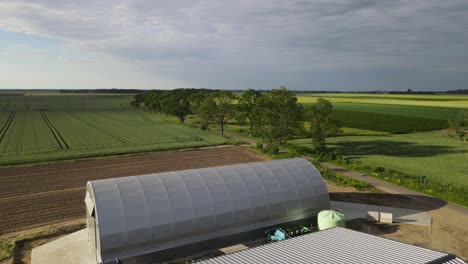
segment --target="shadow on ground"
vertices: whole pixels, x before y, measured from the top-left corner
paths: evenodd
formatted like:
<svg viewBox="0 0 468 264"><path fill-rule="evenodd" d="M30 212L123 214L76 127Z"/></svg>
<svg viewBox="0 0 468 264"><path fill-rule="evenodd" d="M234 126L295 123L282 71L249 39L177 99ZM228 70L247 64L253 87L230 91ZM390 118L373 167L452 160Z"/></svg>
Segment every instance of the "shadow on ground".
<svg viewBox="0 0 468 264"><path fill-rule="evenodd" d="M402 157L430 157L436 155L455 153L459 153L459 149L447 146L427 145L423 145L402 141L378 140L371 140L367 141L344 141L331 144L345 156L379 155Z"/></svg>
<svg viewBox="0 0 468 264"><path fill-rule="evenodd" d="M346 226L347 228L366 233L379 236L393 233L398 232L400 228L398 224L389 224L373 222L370 222L364 219L355 219L346 222Z"/></svg>
<svg viewBox="0 0 468 264"><path fill-rule="evenodd" d="M428 211L437 209L445 206L447 202L434 198L426 196L418 195L405 195L382 193L343 192L329 192L330 200L336 201L367 204L394 207L418 210Z"/></svg>

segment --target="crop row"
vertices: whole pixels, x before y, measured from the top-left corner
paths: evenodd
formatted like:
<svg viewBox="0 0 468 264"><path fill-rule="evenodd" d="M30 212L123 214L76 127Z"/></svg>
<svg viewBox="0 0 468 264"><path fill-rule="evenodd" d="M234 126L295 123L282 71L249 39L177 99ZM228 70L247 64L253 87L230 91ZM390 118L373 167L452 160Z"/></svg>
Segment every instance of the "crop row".
<svg viewBox="0 0 468 264"><path fill-rule="evenodd" d="M59 145L62 150L69 149L69 146L60 133L50 120L48 118L45 112L41 111L41 115L44 121L48 127Z"/></svg>
<svg viewBox="0 0 468 264"><path fill-rule="evenodd" d="M41 152L47 152L54 151L61 149L55 136L51 131L48 123L44 121L40 112L36 111L18 111L10 114L8 119L4 124L0 133L0 152L4 155L12 155L27 154Z"/></svg>
<svg viewBox="0 0 468 264"><path fill-rule="evenodd" d="M207 132L171 123L148 113L129 110L103 111L19 111L14 114L2 112L0 116L0 125L2 130L0 136L5 138L0 141L0 165L36 162L63 159L71 159L84 157L110 155L139 152L215 145L224 143L225 139Z"/></svg>
<svg viewBox="0 0 468 264"><path fill-rule="evenodd" d="M15 116L15 112L11 112L6 121L3 125L0 130L0 143L2 142L6 134L6 133L11 125L11 124L13 121Z"/></svg>

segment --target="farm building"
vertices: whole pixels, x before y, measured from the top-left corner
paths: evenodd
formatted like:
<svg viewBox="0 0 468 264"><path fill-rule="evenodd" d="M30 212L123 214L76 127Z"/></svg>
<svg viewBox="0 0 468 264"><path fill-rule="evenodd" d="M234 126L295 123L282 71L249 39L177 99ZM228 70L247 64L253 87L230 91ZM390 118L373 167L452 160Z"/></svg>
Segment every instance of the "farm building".
<svg viewBox="0 0 468 264"><path fill-rule="evenodd" d="M286 240L257 247L210 259L199 262L201 264L249 264L253 263L260 264L306 263L357 263L361 264L370 263L401 263L424 264L428 263L435 264L465 264L463 260L453 255L439 252L367 234L352 230L339 227L335 227L314 233L304 235Z"/></svg>
<svg viewBox="0 0 468 264"><path fill-rule="evenodd" d="M88 182L85 201L87 209L87 223L90 241L98 263L149 263L179 254L186 256L195 252L228 246L263 233L268 228L280 225L296 225L304 223L315 223L318 212L329 208L330 204L327 188L319 172L310 162L300 158L294 159L270 161L163 173L94 181Z"/></svg>

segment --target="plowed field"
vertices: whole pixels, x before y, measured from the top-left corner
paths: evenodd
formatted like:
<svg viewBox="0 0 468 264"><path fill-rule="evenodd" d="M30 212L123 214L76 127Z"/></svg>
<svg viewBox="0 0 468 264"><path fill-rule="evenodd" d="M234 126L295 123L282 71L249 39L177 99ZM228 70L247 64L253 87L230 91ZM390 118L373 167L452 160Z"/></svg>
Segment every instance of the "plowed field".
<svg viewBox="0 0 468 264"><path fill-rule="evenodd" d="M163 152L151 154L73 162L67 162L26 167L0 168L0 235L11 232L84 217L85 213L84 201L86 181L92 180L178 170L252 162L266 159L254 153L239 147L222 147L180 152Z"/></svg>

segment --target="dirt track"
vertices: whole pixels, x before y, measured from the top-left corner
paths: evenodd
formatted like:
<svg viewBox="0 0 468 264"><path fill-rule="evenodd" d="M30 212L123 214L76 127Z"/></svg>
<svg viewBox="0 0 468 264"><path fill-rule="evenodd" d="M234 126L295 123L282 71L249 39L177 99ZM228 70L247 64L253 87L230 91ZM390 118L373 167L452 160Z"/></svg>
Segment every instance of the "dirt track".
<svg viewBox="0 0 468 264"><path fill-rule="evenodd" d="M84 217L84 200L86 182L92 180L169 171L252 162L265 159L254 153L239 147L225 147L179 152L164 152L142 155L73 162L67 162L26 167L8 168L0 168L0 234L7 233L64 221Z"/></svg>

